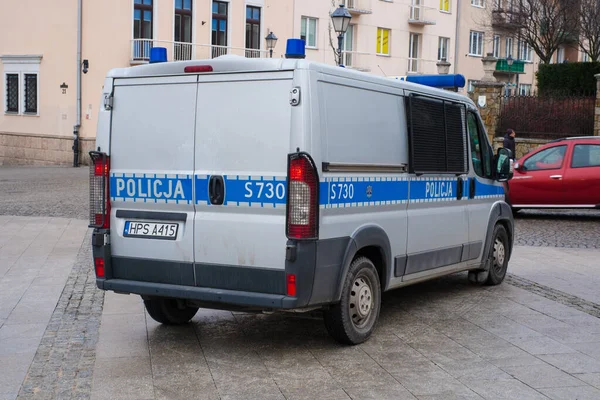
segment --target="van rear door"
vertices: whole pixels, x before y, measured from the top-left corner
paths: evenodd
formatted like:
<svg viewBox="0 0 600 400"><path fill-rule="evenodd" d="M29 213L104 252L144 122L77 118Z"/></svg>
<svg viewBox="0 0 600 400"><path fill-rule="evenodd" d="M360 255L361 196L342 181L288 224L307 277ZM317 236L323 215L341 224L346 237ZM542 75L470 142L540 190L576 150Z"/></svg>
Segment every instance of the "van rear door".
<svg viewBox="0 0 600 400"><path fill-rule="evenodd" d="M111 218L112 278L187 285L193 285L193 228L194 214L193 191L194 147L194 128L196 107L197 76L172 76L171 77L129 78L115 80L113 116L112 114L110 174Z"/></svg>
<svg viewBox="0 0 600 400"><path fill-rule="evenodd" d="M200 75L197 102L195 169L196 205L195 242L196 286L277 294L285 292L285 252L286 240L285 227L287 159L291 146L291 116L302 108L290 106L290 94L293 84L293 71L276 71L278 72Z"/></svg>

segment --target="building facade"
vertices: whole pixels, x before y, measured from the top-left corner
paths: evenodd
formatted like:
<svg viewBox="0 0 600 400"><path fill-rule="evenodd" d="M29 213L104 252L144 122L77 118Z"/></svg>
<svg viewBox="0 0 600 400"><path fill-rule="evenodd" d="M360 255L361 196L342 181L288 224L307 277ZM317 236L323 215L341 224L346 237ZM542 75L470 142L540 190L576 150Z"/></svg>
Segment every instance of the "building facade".
<svg viewBox="0 0 600 400"><path fill-rule="evenodd" d="M86 153L94 147L96 119L104 77L111 68L133 66L148 63L151 47L166 47L169 61L212 58L227 54L249 57L269 57L265 38L270 31L279 38L272 57L284 57L286 40L291 37L306 39L307 59L332 64L336 63L337 38L328 16L342 1L352 14L352 22L343 42L343 65L372 74L390 77L437 72L436 63L443 58L451 64L450 73L463 73L470 83L483 77L481 58L491 52L498 58L497 79L515 84L513 92L528 93L535 87L534 72L537 62L532 51L520 43L510 22L500 19L502 0L489 4L482 0L104 0L54 0L50 2L21 0L0 3L0 61L2 104L0 115L0 163L73 163L73 148L74 131L80 137L81 161L87 161ZM515 61L510 69L505 62L510 54ZM78 58L78 31L81 39L81 57ZM21 31L23 21L28 21L26 34ZM81 31L78 25L81 10Z"/></svg>

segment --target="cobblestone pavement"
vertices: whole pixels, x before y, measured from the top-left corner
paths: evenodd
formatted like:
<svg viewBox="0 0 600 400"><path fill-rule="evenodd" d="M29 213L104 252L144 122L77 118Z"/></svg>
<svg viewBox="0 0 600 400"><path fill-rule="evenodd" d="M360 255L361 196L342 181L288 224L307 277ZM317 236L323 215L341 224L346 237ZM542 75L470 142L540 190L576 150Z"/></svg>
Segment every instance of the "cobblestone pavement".
<svg viewBox="0 0 600 400"><path fill-rule="evenodd" d="M26 167L0 166L0 215L29 216L44 216L83 219L88 220L89 193L88 189L89 167L74 168L70 167Z"/></svg>

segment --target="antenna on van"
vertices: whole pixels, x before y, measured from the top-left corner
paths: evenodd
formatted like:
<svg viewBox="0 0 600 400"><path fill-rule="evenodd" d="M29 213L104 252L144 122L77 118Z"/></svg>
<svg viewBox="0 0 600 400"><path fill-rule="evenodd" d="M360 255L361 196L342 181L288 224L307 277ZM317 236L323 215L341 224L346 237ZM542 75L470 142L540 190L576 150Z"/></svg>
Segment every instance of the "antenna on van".
<svg viewBox="0 0 600 400"><path fill-rule="evenodd" d="M387 75L380 66L381 65L377 65L378 67L381 71L386 78L387 76Z"/></svg>

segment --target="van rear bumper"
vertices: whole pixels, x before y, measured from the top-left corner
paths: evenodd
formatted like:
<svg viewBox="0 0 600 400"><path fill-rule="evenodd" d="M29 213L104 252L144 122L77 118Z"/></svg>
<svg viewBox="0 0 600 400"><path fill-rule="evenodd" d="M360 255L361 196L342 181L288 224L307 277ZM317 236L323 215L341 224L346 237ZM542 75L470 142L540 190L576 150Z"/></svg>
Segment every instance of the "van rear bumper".
<svg viewBox="0 0 600 400"><path fill-rule="evenodd" d="M298 298L283 295L259 293L199 287L185 286L169 284L149 282L134 281L121 279L97 279L97 285L99 289L106 290L110 290L121 293L138 294L142 296L147 296L166 297L198 301L208 303L265 309L289 309L297 307Z"/></svg>

